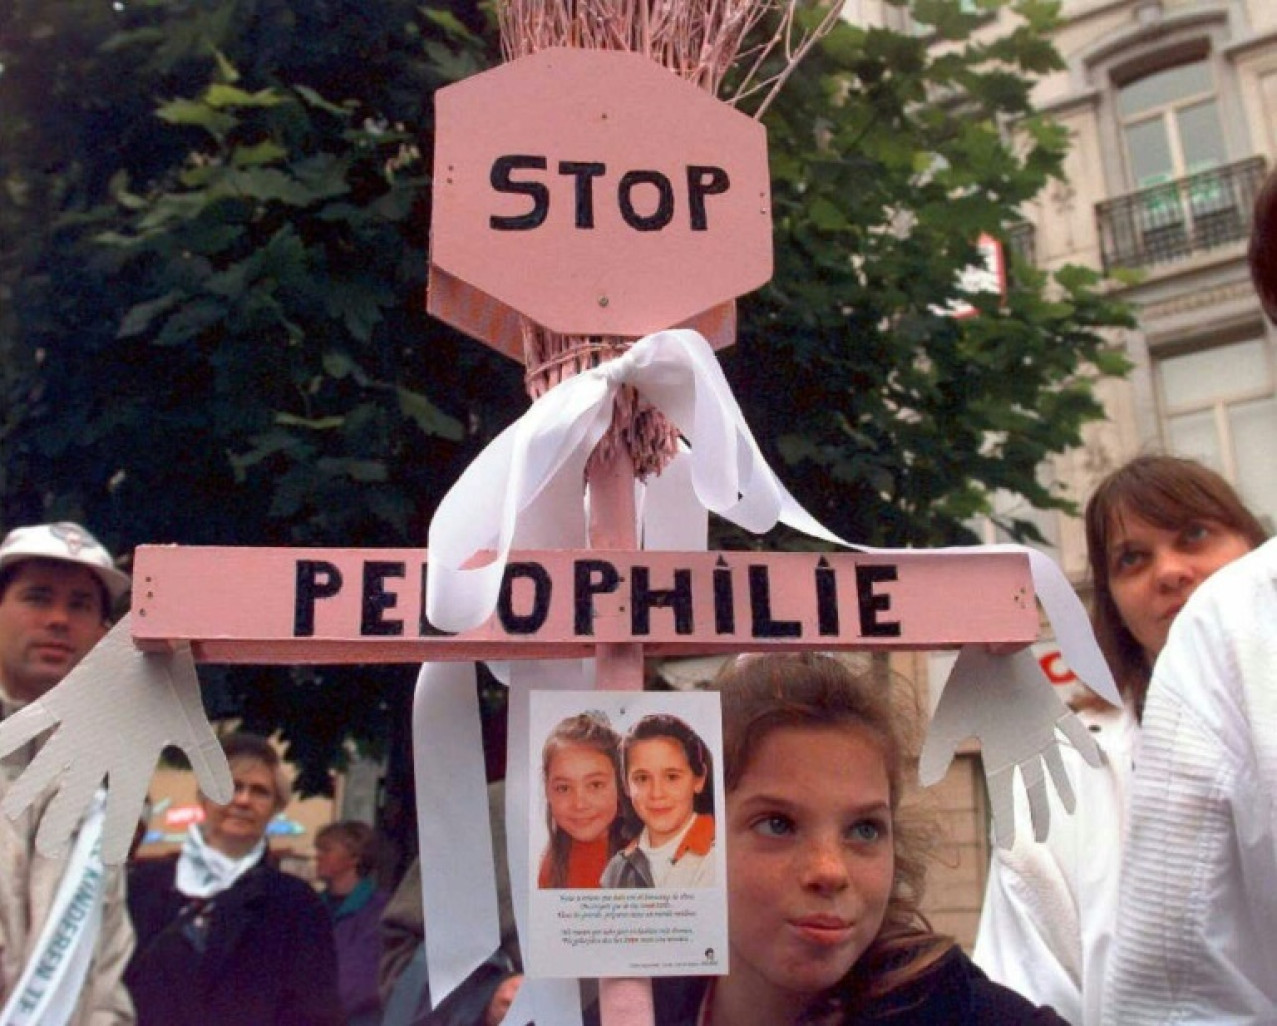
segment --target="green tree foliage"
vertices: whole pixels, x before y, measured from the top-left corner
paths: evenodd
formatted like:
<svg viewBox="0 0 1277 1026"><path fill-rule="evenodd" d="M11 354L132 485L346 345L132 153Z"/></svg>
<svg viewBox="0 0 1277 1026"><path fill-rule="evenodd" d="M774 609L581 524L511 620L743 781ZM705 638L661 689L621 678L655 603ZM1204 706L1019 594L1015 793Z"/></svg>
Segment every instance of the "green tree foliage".
<svg viewBox="0 0 1277 1026"><path fill-rule="evenodd" d="M429 510L472 454L521 404L517 371L423 314L430 95L437 86L475 71L490 59L480 39L456 16L422 13L412 3L289 3L272 0L139 4L16 0L17 33L0 82L25 125L6 140L7 223L18 222L29 249L14 262L15 355L24 410L6 445L5 521L71 514L83 518L114 542L389 544L421 542ZM48 67L65 86L47 89Z"/></svg>
<svg viewBox="0 0 1277 1026"><path fill-rule="evenodd" d="M197 544L422 545L431 509L485 442L526 407L519 367L424 316L433 90L492 63L487 22L475 4L430 11L412 2L237 0L5 0L0 5L1 288L5 289L3 411L0 415L1 512L6 525L54 517L80 518L119 551L144 542ZM205 672L216 711L242 714L251 728L282 726L317 784L343 736L385 737L388 694L403 698L407 668Z"/></svg>
<svg viewBox="0 0 1277 1026"><path fill-rule="evenodd" d="M0 0L0 516L6 524L56 517L80 518L121 551L140 543L363 545L421 544L431 509L481 447L525 406L518 367L424 316L433 91L494 61L491 25L477 0L434 8L403 0ZM751 424L784 478L813 512L848 537L866 542L928 544L956 539L995 489L1017 492L1043 508L1062 504L1033 477L1043 457L1077 442L1079 425L1098 414L1089 375L1122 368L1103 346L1102 329L1125 321L1089 273L1073 268L1050 277L1018 263L1006 300L978 299L979 316L959 320L940 314L982 231L1001 236L1059 166L1068 140L1028 108L1029 82L1058 62L1045 36L1053 11L1039 0L1019 0L1020 29L993 42L966 42L988 19L961 13L959 0L914 0L914 15L952 45L932 50L929 37L840 26L796 73L767 116L773 165L777 277L743 304L740 342L726 361ZM258 729L282 726L317 783L345 734L376 738L401 727L406 672L263 668L218 676L205 694Z"/></svg>
<svg viewBox="0 0 1277 1026"><path fill-rule="evenodd" d="M845 537L874 545L930 545L970 540L967 524L999 489L1022 495L1038 508L1070 508L1065 498L1039 485L1035 471L1046 457L1078 443L1081 424L1102 414L1092 390L1095 374L1124 372L1125 361L1106 345L1104 329L1130 324L1127 311L1109 298L1092 272L1072 266L1049 276L1013 257L1006 301L987 293L974 300L978 315L958 319L941 312L958 299L959 273L978 261L975 245L982 232L1004 240L1025 206L1059 171L1069 141L1059 126L1031 111L1031 83L1061 61L1048 40L1056 6L1036 0L982 1L980 14L964 14L960 0L915 0L910 10L922 31L910 34L840 25L793 75L766 117L772 163L776 272L771 285L743 301L741 340L729 357L731 378L748 420L782 477L809 510ZM1018 27L994 37L992 17L1003 6L1017 15ZM1006 528L1032 538L1032 524L1006 522Z"/></svg>

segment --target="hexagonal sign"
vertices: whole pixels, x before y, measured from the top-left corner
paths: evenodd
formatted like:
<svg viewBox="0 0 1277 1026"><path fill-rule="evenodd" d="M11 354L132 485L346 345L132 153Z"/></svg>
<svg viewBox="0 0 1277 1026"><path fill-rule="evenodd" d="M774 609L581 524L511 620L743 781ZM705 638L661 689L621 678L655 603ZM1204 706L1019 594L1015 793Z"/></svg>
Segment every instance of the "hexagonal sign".
<svg viewBox="0 0 1277 1026"><path fill-rule="evenodd" d="M719 329L731 322L731 300L764 284L772 274L771 213L765 130L762 125L639 54L560 48L542 51L448 87L438 93L431 247L430 312L517 358L517 312L556 332L634 337L700 320Z"/></svg>

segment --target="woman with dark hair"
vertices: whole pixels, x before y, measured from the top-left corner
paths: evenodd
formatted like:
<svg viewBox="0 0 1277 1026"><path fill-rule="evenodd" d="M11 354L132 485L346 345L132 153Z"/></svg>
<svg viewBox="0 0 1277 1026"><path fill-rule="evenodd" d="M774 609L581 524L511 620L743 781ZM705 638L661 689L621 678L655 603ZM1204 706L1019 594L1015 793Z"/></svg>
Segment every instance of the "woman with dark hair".
<svg viewBox="0 0 1277 1026"><path fill-rule="evenodd" d="M1116 934L1105 989L1106 1018L1119 1023L1277 1023L1277 742L1277 541L1270 541L1225 568L1201 588L1179 618L1155 669L1143 718L1139 769L1133 783ZM1252 279L1268 316L1277 324L1277 175L1271 173L1256 205L1250 252Z"/></svg>
<svg viewBox="0 0 1277 1026"><path fill-rule="evenodd" d="M716 683L723 710L730 970L727 976L655 980L656 1021L666 1026L781 1026L888 1022L901 1026L944 1023L981 1024L1060 1023L1059 1018L986 979L951 939L934 933L920 912L929 828L908 812L903 802L914 761L910 716L900 706L888 674L872 665L860 672L833 656L805 654L742 657L726 668Z"/></svg>
<svg viewBox="0 0 1277 1026"><path fill-rule="evenodd" d="M625 789L642 829L634 841L611 858L600 883L604 887L703 887L712 885L715 879L712 852L715 836L712 791L712 760L706 744L687 723L669 713L644 716L628 731L622 746Z"/></svg>
<svg viewBox="0 0 1277 1026"><path fill-rule="evenodd" d="M1164 455L1144 455L1130 461L1103 480L1086 505L1085 524L1093 595L1092 618L1097 638L1126 703L1122 710L1091 702L1078 711L1105 753L1105 768L1097 773L1065 751L1066 765L1077 801L1074 815L1053 804L1049 838L1038 844L1027 827L1018 830L1015 847L995 851L974 958L993 978L1057 1010L1073 1024L1100 1023L1103 979L1114 932L1133 753L1155 660L1166 643L1169 628L1193 592L1215 572L1264 542L1266 530L1222 477L1196 461ZM1027 825L1027 809L1020 808L1018 818Z"/></svg>
<svg viewBox="0 0 1277 1026"><path fill-rule="evenodd" d="M624 820L620 812L622 791L620 737L599 713L585 712L561 721L549 735L543 747L542 767L549 840L538 871L539 888L596 888L609 861L623 843Z"/></svg>

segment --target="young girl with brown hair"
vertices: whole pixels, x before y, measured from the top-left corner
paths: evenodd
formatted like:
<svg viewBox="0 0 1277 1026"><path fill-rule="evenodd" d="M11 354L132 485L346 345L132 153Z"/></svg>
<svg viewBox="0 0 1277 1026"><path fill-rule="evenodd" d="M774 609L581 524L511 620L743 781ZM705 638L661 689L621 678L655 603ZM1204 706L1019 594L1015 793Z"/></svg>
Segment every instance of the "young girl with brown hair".
<svg viewBox="0 0 1277 1026"><path fill-rule="evenodd" d="M538 872L539 888L598 888L603 870L622 843L620 737L598 713L584 712L561 721L549 735L543 748L542 766L547 806L547 825L550 838Z"/></svg>
<svg viewBox="0 0 1277 1026"><path fill-rule="evenodd" d="M742 657L728 667L715 685L722 695L726 808L723 823L727 861L731 972L727 976L655 980L656 1020L664 1026L788 1026L801 1023L983 1024L1058 1023L1060 1019L986 979L951 939L934 933L920 912L927 833L901 807L913 766L910 726L893 700L889 675L872 668L859 672L835 657L803 654Z"/></svg>
<svg viewBox="0 0 1277 1026"><path fill-rule="evenodd" d="M602 876L603 888L655 887L707 887L714 883L713 849L716 833L713 805L712 758L702 738L684 721L668 713L645 715L627 733L622 745L623 772L626 792L640 827L633 841L615 855Z"/></svg>

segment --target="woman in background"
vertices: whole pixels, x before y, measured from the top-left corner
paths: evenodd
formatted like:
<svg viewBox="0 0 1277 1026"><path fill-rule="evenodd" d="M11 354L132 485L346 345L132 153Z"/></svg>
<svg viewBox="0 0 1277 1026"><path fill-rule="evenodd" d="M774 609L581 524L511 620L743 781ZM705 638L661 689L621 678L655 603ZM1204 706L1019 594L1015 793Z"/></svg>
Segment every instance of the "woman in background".
<svg viewBox="0 0 1277 1026"><path fill-rule="evenodd" d="M995 849L974 957L991 977L1039 1002L1049 1004L1075 1026L1099 1024L1103 979L1114 933L1129 788L1138 732L1154 663L1181 608L1203 581L1265 540L1264 528L1222 477L1194 460L1149 454L1130 461L1103 480L1087 504L1085 520L1096 635L1125 701L1119 710L1093 700L1077 710L1104 752L1106 764L1099 772L1083 764L1075 752L1063 751L1076 800L1075 813L1068 815L1053 795L1049 838L1038 844L1029 829L1027 803L1018 795L1016 843L1011 849Z"/></svg>
<svg viewBox="0 0 1277 1026"><path fill-rule="evenodd" d="M270 820L287 805L291 790L278 753L268 739L237 732L221 739L235 790L225 807L200 794L203 822L192 824L177 859L144 860L135 864L128 879L128 902L138 941L125 978L137 1011L138 1026L336 1026L345 1022L337 991L337 962L331 926L321 901L307 882L282 872L272 864L266 837Z"/></svg>
<svg viewBox="0 0 1277 1026"><path fill-rule="evenodd" d="M1277 804L1277 542L1271 541L1227 567L1201 588L1178 620L1155 670L1143 722L1139 769L1133 784L1116 936L1105 987L1105 1017L1124 1024L1179 1022L1277 1023ZM1270 174L1256 201L1248 256L1253 280L1266 315L1277 325L1277 174Z"/></svg>
<svg viewBox="0 0 1277 1026"><path fill-rule="evenodd" d="M316 835L316 877L326 885L321 897L332 918L338 961L338 988L349 1026L379 1026L381 1015L378 988L378 971L382 950L379 922L389 897L371 875L375 856L375 834L371 827L361 822L343 821L326 825Z"/></svg>

